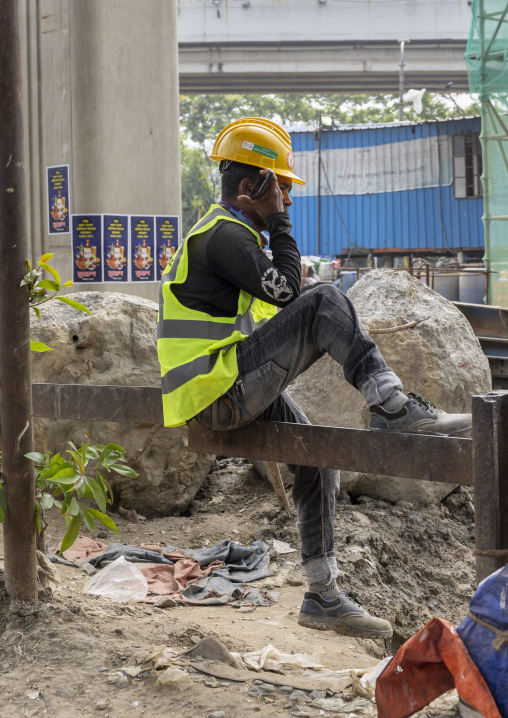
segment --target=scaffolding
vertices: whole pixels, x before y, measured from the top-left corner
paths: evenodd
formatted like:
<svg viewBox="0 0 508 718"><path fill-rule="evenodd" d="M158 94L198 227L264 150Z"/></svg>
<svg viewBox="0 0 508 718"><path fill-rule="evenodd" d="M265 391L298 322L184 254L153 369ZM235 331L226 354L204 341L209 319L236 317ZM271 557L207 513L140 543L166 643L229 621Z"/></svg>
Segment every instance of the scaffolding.
<svg viewBox="0 0 508 718"><path fill-rule="evenodd" d="M466 53L470 89L471 93L478 93L481 104L482 126L480 138L482 147L482 180L484 201L485 265L489 278L485 303L508 307L508 4L507 0L474 0L472 6L473 18Z"/></svg>

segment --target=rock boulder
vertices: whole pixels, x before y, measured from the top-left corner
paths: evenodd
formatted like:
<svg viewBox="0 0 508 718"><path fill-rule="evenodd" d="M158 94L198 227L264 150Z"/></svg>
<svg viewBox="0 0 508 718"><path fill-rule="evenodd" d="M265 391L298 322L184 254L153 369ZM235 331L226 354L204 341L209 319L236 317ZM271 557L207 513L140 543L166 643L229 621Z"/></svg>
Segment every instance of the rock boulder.
<svg viewBox="0 0 508 718"><path fill-rule="evenodd" d="M483 353L470 325L461 312L450 302L405 272L390 270L374 270L367 274L349 290L348 294L364 326L373 330L400 326L414 321L423 320L414 328L387 334L373 335L387 363L401 379L405 390L416 392L448 412L469 412L471 408L471 395L491 391L491 378L488 361ZM313 423L358 428L368 428L368 409L360 394L345 381L341 367L326 355L295 381L290 390L293 397L303 408ZM342 487L354 495L363 494L390 501L405 499L414 503L425 504L438 502L453 490L454 485L341 472Z"/></svg>
<svg viewBox="0 0 508 718"><path fill-rule="evenodd" d="M152 301L124 294L103 292L82 292L71 296L89 308L93 316L79 312L60 302L51 302L41 309L41 319L32 318L31 337L51 347L53 351L32 355L32 382L109 385L160 386L160 371L156 348L156 323L157 305ZM187 428L183 427L169 429L134 422L129 424L64 420L37 419L34 425L36 449L40 451L64 451L69 440L77 444L84 440L84 429L88 430L94 443L116 442L124 448L130 465L140 474L136 481L116 474L113 481L115 493L124 508L132 508L147 516L166 515L184 511L194 497L211 468L214 456L191 453L187 447Z"/></svg>

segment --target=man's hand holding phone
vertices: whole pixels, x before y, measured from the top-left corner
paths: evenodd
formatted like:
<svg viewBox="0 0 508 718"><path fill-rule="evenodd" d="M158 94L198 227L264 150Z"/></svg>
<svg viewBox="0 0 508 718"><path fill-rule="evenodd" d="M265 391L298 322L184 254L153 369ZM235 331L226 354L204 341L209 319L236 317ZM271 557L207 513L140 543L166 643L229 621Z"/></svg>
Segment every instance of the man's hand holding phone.
<svg viewBox="0 0 508 718"><path fill-rule="evenodd" d="M245 208L255 212L264 220L270 215L279 212L284 212L283 197L275 173L269 169L261 169L259 178L250 189L249 194L242 194L237 199L242 201Z"/></svg>

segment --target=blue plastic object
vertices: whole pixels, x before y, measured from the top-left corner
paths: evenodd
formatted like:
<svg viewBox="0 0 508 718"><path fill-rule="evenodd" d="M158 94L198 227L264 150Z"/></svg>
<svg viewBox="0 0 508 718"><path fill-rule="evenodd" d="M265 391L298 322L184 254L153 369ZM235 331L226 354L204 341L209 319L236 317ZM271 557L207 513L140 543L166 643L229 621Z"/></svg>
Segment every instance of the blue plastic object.
<svg viewBox="0 0 508 718"><path fill-rule="evenodd" d="M467 616L457 629L457 631L486 682L497 704L499 711L504 718L508 718L508 642L497 650L493 646L493 642L498 636L492 631L483 627ZM470 602L470 612L486 623L493 626L500 631L508 631L508 564L480 583Z"/></svg>
<svg viewBox="0 0 508 718"><path fill-rule="evenodd" d="M344 270L339 278L333 282L334 286L337 286L345 295L351 287L355 283L357 278L357 274L356 270L352 271L348 271Z"/></svg>

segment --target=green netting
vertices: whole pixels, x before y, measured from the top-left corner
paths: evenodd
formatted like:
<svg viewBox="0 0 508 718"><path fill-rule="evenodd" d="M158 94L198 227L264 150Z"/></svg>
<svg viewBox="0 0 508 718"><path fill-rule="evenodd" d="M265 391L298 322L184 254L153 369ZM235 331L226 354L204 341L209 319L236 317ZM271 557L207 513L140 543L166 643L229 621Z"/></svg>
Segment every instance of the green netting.
<svg viewBox="0 0 508 718"><path fill-rule="evenodd" d="M496 92L506 96L508 84L508 3L504 0L474 0L472 5L473 17L466 52L466 62L468 69L470 92L479 93L481 97L492 97Z"/></svg>
<svg viewBox="0 0 508 718"><path fill-rule="evenodd" d="M482 106L482 180L484 200L485 265L490 274L488 302L508 307L508 0L474 0L472 7L473 17L466 53L470 91L479 94Z"/></svg>

